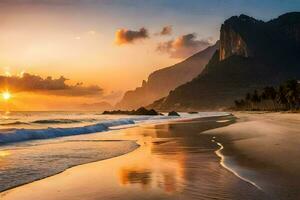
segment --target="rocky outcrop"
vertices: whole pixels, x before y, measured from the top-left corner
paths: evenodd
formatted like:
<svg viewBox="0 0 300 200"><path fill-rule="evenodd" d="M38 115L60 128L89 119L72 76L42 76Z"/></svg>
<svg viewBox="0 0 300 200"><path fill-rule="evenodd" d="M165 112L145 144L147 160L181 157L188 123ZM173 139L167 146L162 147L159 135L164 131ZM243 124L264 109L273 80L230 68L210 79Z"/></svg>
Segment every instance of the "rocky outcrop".
<svg viewBox="0 0 300 200"><path fill-rule="evenodd" d="M109 115L107 114L112 115L160 115L160 113L159 113L153 109L149 109L149 110L143 107L141 107L136 110L127 111L117 110L109 111L105 111L101 114L105 115Z"/></svg>
<svg viewBox="0 0 300 200"><path fill-rule="evenodd" d="M172 111L168 113L168 116L180 116L176 111Z"/></svg>
<svg viewBox="0 0 300 200"><path fill-rule="evenodd" d="M116 106L116 108L121 109L135 109L141 106L146 106L154 101L167 95L170 91L174 89L180 85L192 80L194 78L201 73L207 63L213 54L219 47L218 41L216 44L196 54L181 62L170 67L164 68L156 71L150 74L147 81L144 80L141 87L136 88L136 89L131 91L127 91L122 99Z"/></svg>
<svg viewBox="0 0 300 200"><path fill-rule="evenodd" d="M257 34L252 32L254 32L256 28L260 29L261 24L265 23L248 16L244 15L239 15L241 16L235 16L230 18L224 22L221 27L220 34L220 54L219 56L221 61L233 55L236 55L245 57L254 56L254 52L251 51L251 47L248 47L248 41L244 40L247 39L248 32L244 32L247 30L251 34L255 35Z"/></svg>
<svg viewBox="0 0 300 200"><path fill-rule="evenodd" d="M250 53L246 43L238 32L235 32L233 28L228 25L223 25L221 29L220 41L220 61L221 61L233 55L238 55L246 57L250 57Z"/></svg>

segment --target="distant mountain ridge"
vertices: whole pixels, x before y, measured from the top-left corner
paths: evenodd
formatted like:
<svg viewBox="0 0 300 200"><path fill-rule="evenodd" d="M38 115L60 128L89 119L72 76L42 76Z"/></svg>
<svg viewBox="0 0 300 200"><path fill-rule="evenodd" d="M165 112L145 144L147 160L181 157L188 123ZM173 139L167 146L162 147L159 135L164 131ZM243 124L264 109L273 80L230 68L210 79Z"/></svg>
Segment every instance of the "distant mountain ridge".
<svg viewBox="0 0 300 200"><path fill-rule="evenodd" d="M134 90L126 92L123 98L116 106L117 108L122 109L135 109L139 107L148 105L154 101L167 95L170 91L178 86L183 84L191 80L201 73L205 66L208 62L211 57L217 49L219 45L218 41L216 44L205 49L197 53L183 61L179 63L172 66L155 71L150 74L147 81L144 80L141 87L139 87Z"/></svg>
<svg viewBox="0 0 300 200"><path fill-rule="evenodd" d="M233 105L234 100L243 97L246 93L255 89L259 89L267 85L276 85L288 79L300 79L300 12L294 12L282 15L277 18L267 22L261 21L245 15L236 16L232 17L225 21L221 27L220 36L220 50L216 52L200 75L191 81L178 87L166 97L154 102L149 107L160 110L196 110L203 110L224 108Z"/></svg>

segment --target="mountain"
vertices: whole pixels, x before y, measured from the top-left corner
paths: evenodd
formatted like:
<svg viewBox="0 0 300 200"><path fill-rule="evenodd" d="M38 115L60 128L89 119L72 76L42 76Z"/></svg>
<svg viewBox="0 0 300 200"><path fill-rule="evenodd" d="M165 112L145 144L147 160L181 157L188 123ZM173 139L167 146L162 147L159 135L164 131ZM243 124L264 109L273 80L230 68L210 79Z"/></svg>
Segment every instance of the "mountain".
<svg viewBox="0 0 300 200"><path fill-rule="evenodd" d="M167 95L171 90L176 88L176 87L189 81L196 77L204 68L213 54L217 49L219 45L218 42L214 45L209 47L204 50L199 52L183 61L179 63L172 66L155 71L148 76L148 82L144 80L141 87L139 87L132 91L127 91L124 96L122 100L116 105L117 108L124 109L135 109L139 107L147 105L158 99L163 97Z"/></svg>
<svg viewBox="0 0 300 200"><path fill-rule="evenodd" d="M245 15L231 17L222 24L220 32L220 48L214 54L200 75L191 81L178 87L166 97L156 101L148 107L160 110L207 110L224 108L233 105L234 100L244 97L246 93L255 89L259 89L267 85L278 85L279 83L288 79L300 79L300 12L294 12L282 15L277 18L267 22L261 21Z"/></svg>

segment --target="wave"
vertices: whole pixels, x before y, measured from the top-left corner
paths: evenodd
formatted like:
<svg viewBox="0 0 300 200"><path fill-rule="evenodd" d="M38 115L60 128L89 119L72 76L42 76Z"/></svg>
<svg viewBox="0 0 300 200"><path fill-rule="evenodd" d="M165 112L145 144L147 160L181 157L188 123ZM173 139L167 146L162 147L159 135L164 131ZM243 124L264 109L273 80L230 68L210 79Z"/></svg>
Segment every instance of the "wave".
<svg viewBox="0 0 300 200"><path fill-rule="evenodd" d="M24 125L37 124L70 124L75 123L90 122L94 122L97 120L95 119L45 119L43 120L37 120L29 122L17 121L4 123L0 123L1 126L20 125Z"/></svg>
<svg viewBox="0 0 300 200"><path fill-rule="evenodd" d="M0 144L5 144L9 143L25 141L29 140L46 139L58 137L85 134L100 132L109 130L110 127L117 126L126 125L135 123L133 119L119 119L117 120L110 120L95 124L80 127L64 128L50 128L50 127L46 129L18 129L2 130L2 132L0 132Z"/></svg>
<svg viewBox="0 0 300 200"><path fill-rule="evenodd" d="M33 121L30 123L41 124L64 124L75 123L79 123L87 120L68 119L46 119L44 120L39 120Z"/></svg>
<svg viewBox="0 0 300 200"><path fill-rule="evenodd" d="M5 129L0 130L0 146L9 143L20 142L29 140L46 139L58 137L86 134L99 132L106 131L113 128L124 128L124 125L132 125L138 123L150 123L168 120L188 119L208 117L219 116L225 116L229 113L215 112L208 112L206 113L204 112L198 115L187 115L181 112L181 117L167 116L133 116L129 118L116 119L112 120L108 120L89 125L84 126L72 127L51 127L40 129L15 128ZM88 118L86 119L45 119L37 120L30 122L25 122L19 121L7 123L6 125L26 124L51 124L68 123L87 122L98 121L92 118Z"/></svg>
<svg viewBox="0 0 300 200"><path fill-rule="evenodd" d="M3 126L17 125L26 125L30 123L19 121L15 121L15 122L1 123L0 125Z"/></svg>

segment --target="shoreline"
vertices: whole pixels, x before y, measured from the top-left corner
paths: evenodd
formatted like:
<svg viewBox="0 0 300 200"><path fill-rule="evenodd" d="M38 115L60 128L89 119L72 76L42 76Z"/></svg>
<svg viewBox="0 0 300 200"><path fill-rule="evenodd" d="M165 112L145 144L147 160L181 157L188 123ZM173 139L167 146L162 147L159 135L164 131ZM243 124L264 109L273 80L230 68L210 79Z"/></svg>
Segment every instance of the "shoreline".
<svg viewBox="0 0 300 200"><path fill-rule="evenodd" d="M215 151L216 155L220 158L220 165L224 168L229 171L237 177L246 182L252 185L258 189L262 191L264 190L258 185L254 182L250 180L245 177L243 177L243 175L238 173L238 172L233 169L233 166L229 166L231 165L227 163L227 162L229 158L222 154L222 149L223 151L224 147L221 143L214 141L220 148L219 149Z"/></svg>
<svg viewBox="0 0 300 200"><path fill-rule="evenodd" d="M229 192L233 195L231 199L241 199L246 194L256 199L263 199L261 193L252 185L242 180L220 165L220 159L215 153L218 149L217 145L212 143L210 137L200 135L197 133L219 127L225 127L233 123L235 119L231 114L227 116L203 118L186 121L169 122L165 124L149 125L121 130L115 131L121 133L134 138L139 135L137 142L141 146L129 153L124 155L77 166L70 168L59 174L12 189L1 193L0 197L4 199L23 199L50 199L82 199L107 198L112 195L118 199L136 199L136 195L141 199L141 195L146 197L151 196L155 199L194 199L193 195L207 195L207 197L215 193L216 196L221 195L220 198ZM167 178L165 184L161 185L160 180L158 185L152 183L160 176ZM201 187L195 190L195 194L185 191L184 187L190 188ZM200 173L196 179L189 177L188 173ZM215 180L222 181L216 191ZM133 193L125 192L132 187L135 188ZM235 191L234 187L239 187L245 192ZM211 174L204 171L212 169ZM181 134L185 142L181 143ZM184 147L186 142L191 143L186 147ZM40 186L44 188L44 191L39 190ZM200 168L194 166L198 162ZM121 178L121 183L117 183L119 178ZM121 171L123 175L117 179L120 174ZM201 181L203 178L210 181ZM165 192L160 191L162 186ZM167 181L172 176L171 182ZM152 173L158 174L152 177ZM141 185L140 189L135 187ZM214 179L210 176L216 176ZM195 164L187 164L191 162Z"/></svg>
<svg viewBox="0 0 300 200"><path fill-rule="evenodd" d="M116 142L125 141L130 141L135 143L136 147L130 151L128 152L123 153L119 155L107 158L100 159L93 161L80 164L76 164L68 167L56 173L55 173L39 178L14 186L8 188L4 190L0 191L0 195L10 190L29 184L54 176L61 174L68 170L79 166L86 165L103 161L119 157L125 155L126 155L138 149L141 145L138 140L134 140L114 139L103 139L105 140L101 140L101 142L104 141ZM218 117L231 116L231 113L226 113L228 114L213 116L198 117L187 119L179 119L181 118L175 119L171 119L167 121L159 121L154 123L152 122L148 123L134 124L115 126L111 127L112 128L107 131L103 131L106 133L110 134L110 132L116 132L140 126L159 125L173 123L178 123L195 121L200 120L208 120L218 118ZM94 134L103 133L102 131L97 133L91 133ZM68 137L70 136L66 136L64 137ZM54 138L50 138L48 139L52 139ZM28 142L30 141L26 141L24 142ZM34 140L37 141L39 140Z"/></svg>
<svg viewBox="0 0 300 200"><path fill-rule="evenodd" d="M5 197L17 194L22 197L17 199L30 199L36 195L30 192L31 188L43 186L50 181L51 185L59 185L68 179L69 174L75 177L91 168L92 170L109 166L113 163L123 160L129 163L141 156L145 156L143 152L150 146L164 146L172 152L171 147L176 140L177 136L173 138L159 136L156 140L150 139L144 135L146 132L140 136L140 130L145 131L152 130L151 127L187 127L181 130L185 132L185 129L190 130L190 124L197 124L206 123L206 126L200 126L197 129L193 128L201 138L203 144L208 145L207 148L212 150L213 155L212 159L217 161L219 168L223 169L241 181L236 187L249 188L254 187L257 191L252 192L256 195L253 199L297 199L299 194L294 190L300 185L297 180L300 178L300 173L294 173L296 169L300 169L299 161L297 161L298 149L298 144L300 144L300 134L298 130L300 126L300 114L291 113L253 113L237 112L225 116L213 117L207 117L185 120L173 120L165 123L149 124L122 129L110 130L115 133L108 136L107 140L126 140L133 141L140 146L127 153L106 159L91 162L70 167L57 174L6 190L0 193L0 197L4 199L14 199ZM141 166L131 173L138 173L134 176L129 174L127 179L132 176L134 183L141 173L142 179L147 173L143 175L144 172L139 172ZM23 198L22 191L31 194L27 198ZM178 129L168 129L166 133L169 134L171 130L175 131ZM285 156L287 154L293 158L291 160ZM92 175L93 173L86 172L88 177ZM90 185L80 183L81 187ZM189 131L183 134L188 137ZM77 193L82 193L81 189L78 189ZM49 200L57 199L48 197ZM295 176L291 181L291 175ZM282 137L286 140L281 142ZM73 188L72 184L67 186ZM58 199L65 199L58 196ZM127 136L123 138L125 132ZM200 180L202 176L197 176ZM66 194L73 196L69 192Z"/></svg>
<svg viewBox="0 0 300 200"><path fill-rule="evenodd" d="M10 187L2 191L0 191L0 198L2 193L6 193L8 191L13 190L19 187L25 186L25 185L29 184L45 179L61 174L73 168L75 168L79 166L86 165L99 162L106 160L107 160L119 157L130 153L138 149L140 146L141 145L136 142L137 141L131 141L136 143L136 148L128 152L125 152L116 156L111 157L109 158L105 158L98 160L93 161L85 163L79 164L74 165L64 169L64 170L58 172L47 176L36 179L32 181L27 182L19 185ZM109 141L112 142L117 142L124 141L126 140L103 140L103 142Z"/></svg>
<svg viewBox="0 0 300 200"><path fill-rule="evenodd" d="M216 143L220 143L223 147L222 151L220 156L224 156L224 162L234 173L260 188L272 199L297 199L300 195L295 189L300 187L299 179L300 161L297 159L300 152L299 148L300 142L300 113L258 112L232 112L237 118L237 122L229 126L210 130L203 132L203 134L210 135Z"/></svg>

